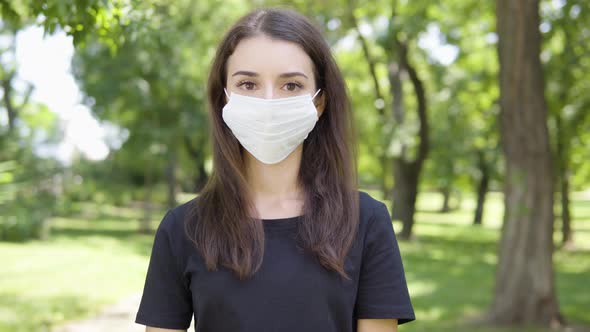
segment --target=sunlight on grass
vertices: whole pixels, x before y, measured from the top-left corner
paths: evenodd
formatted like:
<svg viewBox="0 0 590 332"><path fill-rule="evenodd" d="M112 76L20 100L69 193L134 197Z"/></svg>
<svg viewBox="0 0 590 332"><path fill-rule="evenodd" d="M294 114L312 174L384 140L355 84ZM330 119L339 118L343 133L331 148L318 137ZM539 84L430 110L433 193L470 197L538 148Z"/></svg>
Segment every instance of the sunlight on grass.
<svg viewBox="0 0 590 332"><path fill-rule="evenodd" d="M475 207L473 197L464 197L460 209L443 214L438 212L442 199L438 193L422 193L418 200L417 222L414 227L415 239L409 242L400 241L400 248L403 257L408 285L418 320L400 328L401 331L415 332L419 331L520 332L539 332L544 330L535 328L500 329L466 326L467 320L485 313L491 303L494 285L495 266L497 262L497 245L503 212L502 205L502 195L495 193L488 195L484 212L483 227L472 227L472 220ZM557 250L554 256L557 293L562 312L568 320L590 325L590 296L590 285L587 281L587 277L590 273L590 250L585 248L590 242L590 232L580 231L590 224L590 220L576 219L573 223L578 251ZM576 201L571 205L574 216L584 215L590 207L589 201ZM398 232L402 230L401 222L393 221L394 229ZM555 238L558 244L562 235L557 228Z"/></svg>
<svg viewBox="0 0 590 332"><path fill-rule="evenodd" d="M137 221L131 218L126 219L121 216L108 217L105 211L120 212L114 209L104 209L102 213L104 220L95 219L55 218L51 222L53 227L51 239L45 242L33 241L24 244L10 243L0 243L0 259L3 263L3 271L0 277L0 331L40 331L70 319L77 319L94 315L106 304L115 302L121 298L142 291L153 235L140 235L136 233ZM153 215L160 218L161 210Z"/></svg>
<svg viewBox="0 0 590 332"><path fill-rule="evenodd" d="M412 295L415 296L425 296L434 292L435 291L437 287L436 283L432 282L422 281L414 281L412 284Z"/></svg>

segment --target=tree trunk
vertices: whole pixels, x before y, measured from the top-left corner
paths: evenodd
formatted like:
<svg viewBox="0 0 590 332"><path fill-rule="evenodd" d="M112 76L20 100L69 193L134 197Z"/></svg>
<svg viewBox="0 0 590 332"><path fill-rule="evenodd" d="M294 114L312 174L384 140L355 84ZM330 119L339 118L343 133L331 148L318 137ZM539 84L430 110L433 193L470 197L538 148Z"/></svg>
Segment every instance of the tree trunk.
<svg viewBox="0 0 590 332"><path fill-rule="evenodd" d="M500 244L494 298L488 318L492 324L560 326L563 322L556 298L553 270L553 192L554 187L552 163L547 124L547 107L544 95L544 81L540 59L539 0L497 0L496 14L498 35L498 50L500 66L500 123L502 144L506 168L504 194L505 213Z"/></svg>
<svg viewBox="0 0 590 332"><path fill-rule="evenodd" d="M478 151L478 167L480 171L481 175L478 186L477 193L477 202L473 225L481 225L482 223L484 209L485 199L488 191L489 183L489 171L486 163L484 154L482 151Z"/></svg>
<svg viewBox="0 0 590 332"><path fill-rule="evenodd" d="M415 159L410 161L407 160L406 147L402 145L401 155L393 159L393 174L395 181L393 191L393 204L392 217L402 221L403 228L400 234L401 239L410 239L412 235L415 207L418 190L420 171L429 151L429 129L426 112L427 108L424 86L415 69L409 61L407 54L407 44L400 41L396 37L392 37L397 50L398 62L389 64L389 73L390 85L394 100L399 100L393 103L392 108L394 118L401 126L405 115L403 102L403 94L401 72L405 71L410 79L415 93L417 104L417 111L420 125L419 130L419 142Z"/></svg>
<svg viewBox="0 0 590 332"><path fill-rule="evenodd" d="M9 133L14 132L15 128L15 124L17 115L17 111L12 102L12 94L13 90L12 81L15 74L11 72L6 74L6 77L1 81L3 90L3 99L5 108L7 112Z"/></svg>
<svg viewBox="0 0 590 332"><path fill-rule="evenodd" d="M571 229L571 220L570 207L569 190L569 180L567 174L561 174L561 195L562 223L562 245L565 247L571 247L573 244L573 233ZM567 172L567 170L564 171Z"/></svg>
<svg viewBox="0 0 590 332"><path fill-rule="evenodd" d="M414 216L416 203L419 173L417 169L413 164L415 163L408 163L396 158L394 161L394 175L396 180L393 192L393 211L396 211L396 215L402 222L403 227L400 233L400 238L406 240L411 239L414 222Z"/></svg>
<svg viewBox="0 0 590 332"><path fill-rule="evenodd" d="M443 202L440 211L440 213L447 213L451 210L449 202L450 202L450 197L451 189L449 186L445 186L440 190L442 195L443 195Z"/></svg>
<svg viewBox="0 0 590 332"><path fill-rule="evenodd" d="M555 117L557 142L556 160L558 167L558 176L560 187L561 218L562 224L562 245L565 247L569 247L573 246L573 234L571 228L571 219L569 197L570 186L569 183L569 150L566 141L566 133L563 127L562 115L560 111ZM562 98L563 101L566 98Z"/></svg>

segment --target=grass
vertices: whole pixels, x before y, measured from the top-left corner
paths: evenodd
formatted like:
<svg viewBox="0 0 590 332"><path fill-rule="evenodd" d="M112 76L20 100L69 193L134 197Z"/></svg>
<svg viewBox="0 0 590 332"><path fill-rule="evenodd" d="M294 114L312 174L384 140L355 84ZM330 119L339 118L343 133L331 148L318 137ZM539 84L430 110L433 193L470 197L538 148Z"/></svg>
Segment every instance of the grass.
<svg viewBox="0 0 590 332"><path fill-rule="evenodd" d="M138 215L131 209L111 208L89 204L83 204L81 211L101 211L100 215L85 212L83 217L71 218L52 218L52 238L46 242L34 241L22 244L16 243L0 243L0 261L2 261L2 273L0 273L0 332L49 331L51 327L62 323L67 320L89 317L97 313L104 305L115 302L119 299L141 291L154 235L137 235ZM160 217L162 213L156 212L153 217Z"/></svg>
<svg viewBox="0 0 590 332"><path fill-rule="evenodd" d="M94 315L105 305L131 294L141 292L154 235L141 235L136 232L140 216L138 210L100 206L88 203L78 207L84 214L74 217L52 219L53 228L51 240L45 242L35 241L22 244L0 242L0 260L3 264L0 276L0 332L48 331L50 327L68 320L85 318ZM473 200L466 196L459 209L446 214L436 212L442 202L438 194L425 193L419 196L415 241L400 242L408 284L418 320L401 326L399 331L433 331L490 332L499 330L465 325L468 319L484 312L492 300L496 259L496 248L502 216L502 195L494 193L489 195L482 227L471 227ZM590 195L576 194L572 205L577 251L558 250L554 256L557 292L562 312L568 320L590 327L590 282ZM502 329L501 332L539 332L544 330L531 328L527 329ZM164 211L155 211L153 225L157 225ZM395 221L394 227L398 232L402 226ZM555 240L560 240L560 234L556 231Z"/></svg>
<svg viewBox="0 0 590 332"><path fill-rule="evenodd" d="M442 204L442 198L438 194L424 193L418 199L417 223L414 229L415 239L409 242L399 241L409 288L417 317L416 321L400 327L400 331L410 332L435 331L458 331L481 332L497 331L510 332L536 332L545 330L537 328L498 329L469 326L468 321L484 313L489 307L493 296L497 246L503 211L501 194L493 193L488 196L482 227L471 226L475 201L466 198L458 210L443 215L437 212ZM573 224L577 249L572 251L558 249L554 255L556 289L561 311L569 322L573 323L584 331L590 331L590 236L590 196L578 194L572 204L574 219ZM561 236L556 222L555 242L559 244ZM396 231L401 230L401 223L396 221L393 226Z"/></svg>

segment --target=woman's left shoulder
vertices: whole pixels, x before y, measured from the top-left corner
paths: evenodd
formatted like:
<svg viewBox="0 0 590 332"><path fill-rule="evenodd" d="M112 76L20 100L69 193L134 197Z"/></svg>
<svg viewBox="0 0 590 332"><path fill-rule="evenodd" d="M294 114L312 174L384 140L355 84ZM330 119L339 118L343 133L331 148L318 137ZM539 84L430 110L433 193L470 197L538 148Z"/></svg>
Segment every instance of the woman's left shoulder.
<svg viewBox="0 0 590 332"><path fill-rule="evenodd" d="M387 222L391 223L391 218L386 204L372 196L368 193L364 191L359 190L359 208L360 222L361 228L364 224L365 228L374 222L382 223Z"/></svg>

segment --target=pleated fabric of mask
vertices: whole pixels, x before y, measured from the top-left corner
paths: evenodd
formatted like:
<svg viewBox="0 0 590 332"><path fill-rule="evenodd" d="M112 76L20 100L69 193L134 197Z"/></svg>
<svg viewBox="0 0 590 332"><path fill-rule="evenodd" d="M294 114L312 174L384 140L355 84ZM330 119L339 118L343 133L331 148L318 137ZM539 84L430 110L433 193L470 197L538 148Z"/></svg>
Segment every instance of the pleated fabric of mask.
<svg viewBox="0 0 590 332"><path fill-rule="evenodd" d="M224 90L230 101L225 105L222 111L222 118L243 147L260 161L266 164L275 164L280 162L293 152L308 136L319 119L313 100L321 90L318 90L313 96L309 94L291 97L274 99L267 99L241 95L234 93L229 96L226 89Z"/></svg>

